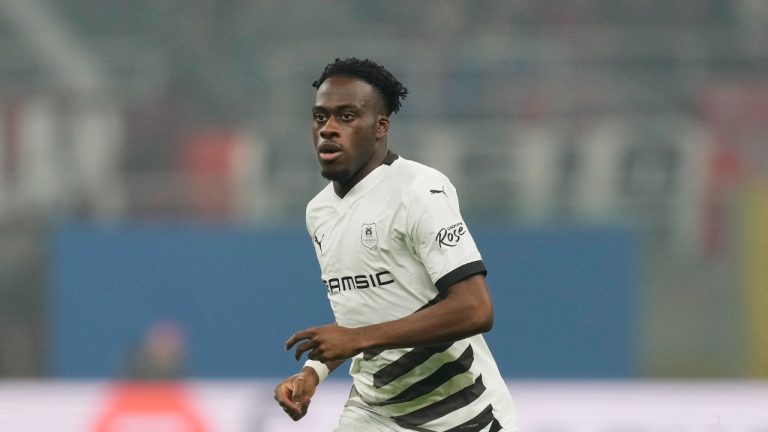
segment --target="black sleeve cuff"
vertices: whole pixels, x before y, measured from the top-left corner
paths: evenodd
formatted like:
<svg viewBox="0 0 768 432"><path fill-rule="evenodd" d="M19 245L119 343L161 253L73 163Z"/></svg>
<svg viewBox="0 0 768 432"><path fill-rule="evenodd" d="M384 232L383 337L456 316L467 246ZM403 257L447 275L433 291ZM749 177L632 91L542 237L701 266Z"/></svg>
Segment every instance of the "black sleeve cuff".
<svg viewBox="0 0 768 432"><path fill-rule="evenodd" d="M453 270L442 277L435 283L435 285L439 292L443 292L452 285L470 276L477 274L487 275L487 271L482 261L475 261L463 265Z"/></svg>

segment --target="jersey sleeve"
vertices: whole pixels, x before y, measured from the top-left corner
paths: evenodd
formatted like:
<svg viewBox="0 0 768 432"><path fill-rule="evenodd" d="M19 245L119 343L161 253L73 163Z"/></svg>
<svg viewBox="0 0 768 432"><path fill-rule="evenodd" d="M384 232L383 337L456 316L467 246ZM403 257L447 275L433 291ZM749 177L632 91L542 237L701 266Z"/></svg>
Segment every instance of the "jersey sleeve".
<svg viewBox="0 0 768 432"><path fill-rule="evenodd" d="M425 267L437 289L441 292L460 280L475 274L486 274L486 269L475 243L460 213L458 198L454 187L446 177L437 175L415 181L404 198L407 211L406 221L408 236L416 253Z"/></svg>

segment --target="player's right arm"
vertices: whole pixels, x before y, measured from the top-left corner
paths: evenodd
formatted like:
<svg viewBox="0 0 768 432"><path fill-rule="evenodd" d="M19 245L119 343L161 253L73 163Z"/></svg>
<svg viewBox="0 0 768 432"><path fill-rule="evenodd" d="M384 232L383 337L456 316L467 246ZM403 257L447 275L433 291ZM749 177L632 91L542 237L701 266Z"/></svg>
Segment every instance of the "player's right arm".
<svg viewBox="0 0 768 432"><path fill-rule="evenodd" d="M301 371L287 378L276 386L275 391L274 398L287 414L295 421L299 420L306 415L308 407L319 383L320 379L316 371L312 367L304 366ZM337 361L330 361L324 364L328 367L330 373L343 363L344 359Z"/></svg>

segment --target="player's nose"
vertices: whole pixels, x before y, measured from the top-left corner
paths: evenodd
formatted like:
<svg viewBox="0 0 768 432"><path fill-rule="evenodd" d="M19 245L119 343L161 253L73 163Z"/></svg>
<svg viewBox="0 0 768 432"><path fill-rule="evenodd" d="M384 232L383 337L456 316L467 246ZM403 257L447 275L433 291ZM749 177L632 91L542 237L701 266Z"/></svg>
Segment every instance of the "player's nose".
<svg viewBox="0 0 768 432"><path fill-rule="evenodd" d="M320 136L324 139L329 139L334 137L338 137L340 134L337 122L333 118L329 118L325 123L320 129L319 132Z"/></svg>

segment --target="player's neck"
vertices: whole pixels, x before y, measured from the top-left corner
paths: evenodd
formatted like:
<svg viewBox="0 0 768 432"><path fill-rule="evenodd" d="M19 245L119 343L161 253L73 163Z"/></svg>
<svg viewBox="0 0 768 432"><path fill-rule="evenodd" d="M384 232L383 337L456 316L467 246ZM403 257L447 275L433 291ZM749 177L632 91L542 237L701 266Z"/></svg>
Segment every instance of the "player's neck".
<svg viewBox="0 0 768 432"><path fill-rule="evenodd" d="M383 152L379 152L371 158L371 160L362 167L348 179L344 181L334 181L333 184L334 191L339 198L344 198L355 186L372 172L386 161L389 155L389 150L384 146Z"/></svg>

